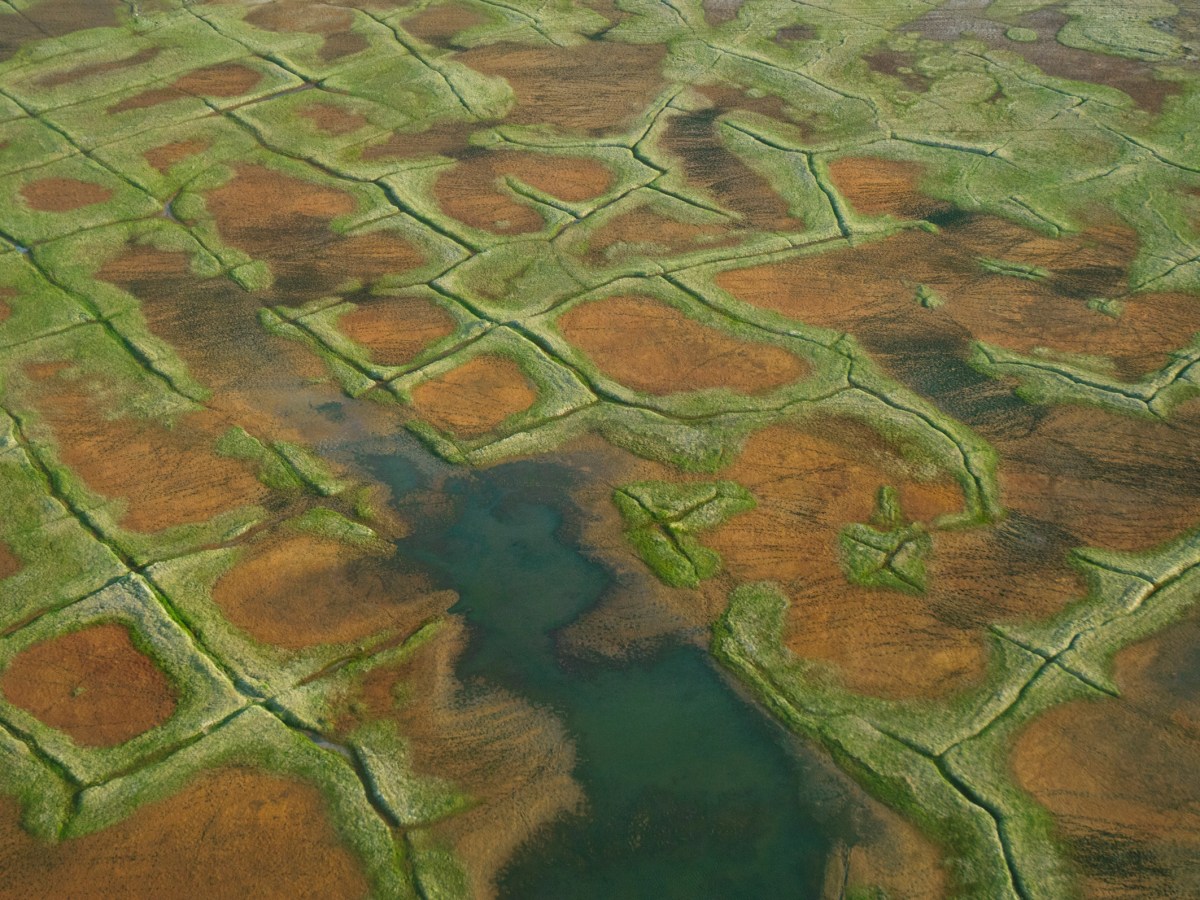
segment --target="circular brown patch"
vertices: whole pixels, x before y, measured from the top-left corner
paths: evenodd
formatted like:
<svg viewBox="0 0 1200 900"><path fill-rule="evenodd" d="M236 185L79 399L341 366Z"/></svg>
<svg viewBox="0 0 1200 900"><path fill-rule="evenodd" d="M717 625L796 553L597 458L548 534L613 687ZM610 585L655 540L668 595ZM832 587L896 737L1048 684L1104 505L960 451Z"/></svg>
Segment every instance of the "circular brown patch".
<svg viewBox="0 0 1200 900"><path fill-rule="evenodd" d="M239 96L251 90L261 82L263 76L261 72L239 64L221 64L194 70L183 75L175 81L173 86L180 91L191 94L221 97L232 97Z"/></svg>
<svg viewBox="0 0 1200 900"><path fill-rule="evenodd" d="M518 365L507 357L480 355L457 368L421 384L412 391L412 403L420 415L436 427L466 437L476 437L493 430L511 416L528 409L537 400L537 394Z"/></svg>
<svg viewBox="0 0 1200 900"><path fill-rule="evenodd" d="M127 629L119 624L94 626L40 643L19 652L0 677L0 690L11 703L31 713L47 725L65 732L79 745L104 748L121 744L168 720L176 704L168 681L154 662L134 647Z"/></svg>
<svg viewBox="0 0 1200 900"><path fill-rule="evenodd" d="M356 309L339 320L338 325L343 334L369 350L372 360L383 365L403 365L433 343L453 333L455 324L451 316L429 300L419 297L376 298L360 304Z"/></svg>

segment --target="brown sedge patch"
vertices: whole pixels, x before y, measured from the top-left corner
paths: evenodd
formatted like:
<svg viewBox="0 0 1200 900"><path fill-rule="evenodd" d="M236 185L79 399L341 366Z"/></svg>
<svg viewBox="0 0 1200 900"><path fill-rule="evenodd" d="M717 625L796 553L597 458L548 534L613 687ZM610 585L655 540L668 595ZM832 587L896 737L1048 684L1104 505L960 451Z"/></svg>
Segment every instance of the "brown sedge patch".
<svg viewBox="0 0 1200 900"><path fill-rule="evenodd" d="M616 296L582 304L571 309L557 321L563 336L589 355L607 375L636 390L654 394L665 394L723 387L744 394L762 393L802 379L808 372L808 366L793 354L776 346L742 340L695 321L670 305L646 297Z"/></svg>
<svg viewBox="0 0 1200 900"><path fill-rule="evenodd" d="M418 385L412 392L412 404L421 417L437 428L465 437L476 437L493 430L511 416L528 409L537 400L537 394L518 364L506 357L481 354L458 367Z"/></svg>
<svg viewBox="0 0 1200 900"><path fill-rule="evenodd" d="M59 178L55 177L34 180L21 187L20 192L26 204L35 211L52 212L63 212L72 211L105 202L111 198L113 191L109 188L99 184L72 178Z"/></svg>
<svg viewBox="0 0 1200 900"><path fill-rule="evenodd" d="M115 623L90 627L33 645L17 654L0 677L0 689L8 701L32 714L45 724L66 733L79 745L91 747L107 747L121 744L165 722L172 714L176 705L170 684L154 662L133 646L128 629Z"/></svg>
<svg viewBox="0 0 1200 900"><path fill-rule="evenodd" d="M248 769L232 768L201 773L175 795L137 809L128 818L97 833L51 844L29 836L20 826L15 802L0 799L0 869L31 896L88 896L100 885L109 895L150 900L168 895L213 896L314 896L360 900L370 893L359 863L342 842L329 821L325 799L315 786Z"/></svg>

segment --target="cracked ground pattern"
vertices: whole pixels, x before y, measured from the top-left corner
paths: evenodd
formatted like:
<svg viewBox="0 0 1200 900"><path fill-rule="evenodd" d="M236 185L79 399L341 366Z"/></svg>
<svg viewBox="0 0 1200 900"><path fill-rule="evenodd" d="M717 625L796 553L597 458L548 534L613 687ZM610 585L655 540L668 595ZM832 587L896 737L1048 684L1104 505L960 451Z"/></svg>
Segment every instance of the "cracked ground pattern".
<svg viewBox="0 0 1200 900"><path fill-rule="evenodd" d="M465 468L586 447L609 461L608 493L587 498L597 554L660 580L654 595L777 720L822 752L910 837L886 865L850 842L828 862L827 897L1195 896L1200 890L1200 617L1200 69L1200 9L1163 0L787 0L327 0L0 0L0 895L153 895L200 877L212 895L488 897L508 854L574 801L568 736L554 715L501 692L465 692L450 673L465 639L449 593L419 567L395 564L395 545L439 508L435 491L405 503L332 451L341 433L409 430L446 463Z"/></svg>

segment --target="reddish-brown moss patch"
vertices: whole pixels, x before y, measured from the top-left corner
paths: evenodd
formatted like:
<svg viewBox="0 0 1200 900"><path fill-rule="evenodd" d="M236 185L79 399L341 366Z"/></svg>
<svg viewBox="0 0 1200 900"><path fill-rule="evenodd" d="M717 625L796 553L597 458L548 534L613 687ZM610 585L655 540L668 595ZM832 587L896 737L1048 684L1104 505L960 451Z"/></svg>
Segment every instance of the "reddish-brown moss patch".
<svg viewBox="0 0 1200 900"><path fill-rule="evenodd" d="M1030 41L1012 41L1006 36L1011 24L987 18L982 8L944 7L932 10L908 27L936 40L950 41L965 37L986 43L992 48L1017 54L1049 76L1109 86L1126 93L1142 108L1152 113L1159 113L1168 97L1178 94L1182 86L1177 82L1158 78L1154 66L1149 62L1067 46L1057 40L1058 33L1069 20L1060 3L1053 3L1023 15L1011 23L1034 31L1037 39Z"/></svg>
<svg viewBox="0 0 1200 900"><path fill-rule="evenodd" d="M206 203L225 239L255 258L268 262L276 280L275 293L281 301L291 305L334 292L350 280L369 284L383 275L407 272L424 261L418 249L401 237L384 231L340 237L329 228L331 221L356 209L352 194L294 178L261 166L245 165L237 167L235 178L206 196Z"/></svg>
<svg viewBox="0 0 1200 900"><path fill-rule="evenodd" d="M501 234L519 234L540 231L547 223L532 204L519 201L498 190L496 183L499 176L492 161L487 156L476 156L444 171L435 182L434 195L440 207L450 216L473 227Z"/></svg>
<svg viewBox="0 0 1200 900"><path fill-rule="evenodd" d="M20 192L26 204L33 210L49 212L66 212L105 202L112 197L112 190L102 185L71 178L45 178L30 182L23 186Z"/></svg>
<svg viewBox="0 0 1200 900"><path fill-rule="evenodd" d="M609 189L613 182L613 173L604 165L587 158L516 152L496 155L496 162L500 171L513 176L547 194L571 202L581 202L595 198Z"/></svg>
<svg viewBox="0 0 1200 900"><path fill-rule="evenodd" d="M0 542L0 581L8 578L20 571L23 567L23 563L11 550L5 543Z"/></svg>
<svg viewBox="0 0 1200 900"><path fill-rule="evenodd" d="M334 386L321 382L329 376L320 358L295 341L267 333L260 325L258 315L262 302L290 302L327 293L328 280L342 280L335 272L316 272L323 280L304 282L298 277L275 292L252 294L225 277L200 278L191 271L189 256L182 252L169 252L131 244L105 264L97 276L135 295L152 332L175 348L194 376L215 393L208 405L262 439L283 439L309 444L334 425L318 410L322 404L342 396ZM297 262L295 272L303 271Z"/></svg>
<svg viewBox="0 0 1200 900"><path fill-rule="evenodd" d="M890 214L902 218L921 218L937 211L948 209L950 205L922 195L917 188L923 169L917 164L867 157L842 157L829 163L829 173L836 187L858 212L868 215Z"/></svg>
<svg viewBox="0 0 1200 900"><path fill-rule="evenodd" d="M214 446L228 424L208 410L187 414L170 429L154 420L112 416L99 395L83 382L49 376L35 385L35 405L52 431L59 458L80 477L89 488L104 496L126 500L128 505L120 524L134 531L155 532L176 525L205 522L217 514L265 500L269 493L246 463L217 455Z"/></svg>
<svg viewBox="0 0 1200 900"><path fill-rule="evenodd" d="M14 803L0 800L0 869L22 897L93 897L101 885L105 896L156 899L168 895L223 897L322 897L359 900L370 893L359 863L342 843L328 820L325 800L316 787L255 771L228 768L200 775L176 795L138 809L128 819L97 833L55 844L34 840L19 827Z"/></svg>
<svg viewBox="0 0 1200 900"><path fill-rule="evenodd" d="M705 19L708 24L715 26L732 21L736 18L744 0L702 0L702 7Z"/></svg>
<svg viewBox="0 0 1200 900"><path fill-rule="evenodd" d="M816 31L811 25L803 24L784 26L777 31L774 37L774 42L783 45L793 42L800 42L812 40L816 37Z"/></svg>
<svg viewBox="0 0 1200 900"><path fill-rule="evenodd" d="M363 300L354 311L339 319L338 327L348 337L368 349L374 362L384 365L402 365L408 362L422 350L437 341L453 333L455 326L453 319L443 310L423 297L386 297Z"/></svg>
<svg viewBox="0 0 1200 900"><path fill-rule="evenodd" d="M325 39L317 53L323 61L330 62L364 50L369 45L366 37L350 30L355 19L351 10L324 3L307 0L275 0L269 3L258 6L246 16L246 21L260 28L278 33L303 32L320 35Z"/></svg>
<svg viewBox="0 0 1200 900"><path fill-rule="evenodd" d="M428 576L335 540L307 534L298 534L264 542L218 580L212 597L232 623L260 641L291 649L351 641L385 630L414 630L423 620L443 610L454 599L450 593L434 591Z"/></svg>
<svg viewBox="0 0 1200 900"><path fill-rule="evenodd" d="M631 388L656 395L724 387L740 393L752 394L764 392L801 379L809 370L803 361L780 347L741 340L693 320L671 306L648 298L621 296L578 305L559 319L559 327L565 337L594 359L606 374Z"/></svg>
<svg viewBox="0 0 1200 900"><path fill-rule="evenodd" d="M535 208L513 199L498 189L498 183L509 175L541 191L564 200L580 202L601 194L611 186L613 175L605 166L588 159L516 152L465 153L459 164L445 171L436 182L434 192L439 203L448 214L475 227L502 233L525 233L539 230L546 224Z"/></svg>
<svg viewBox="0 0 1200 900"><path fill-rule="evenodd" d="M982 431L1001 455L1000 481L1004 506L1065 533L1076 544L1132 551L1143 550L1174 537L1200 519L1200 417L1195 410L1181 410L1170 422L1146 421L1083 407L1065 406L1044 411L1030 428L1007 428L989 423Z"/></svg>
<svg viewBox="0 0 1200 900"><path fill-rule="evenodd" d="M398 159L437 155L456 155L468 150L470 135L481 126L475 123L452 122L437 125L416 134L395 133L380 142L364 148L361 156L364 161L383 159Z"/></svg>
<svg viewBox="0 0 1200 900"><path fill-rule="evenodd" d="M791 215L788 204L768 182L726 147L717 130L717 120L721 113L719 106L676 115L672 117L663 139L663 147L678 159L680 169L688 181L710 194L724 207L739 215L746 225L763 230L799 230L804 224Z"/></svg>
<svg viewBox="0 0 1200 900"><path fill-rule="evenodd" d="M738 109L756 113L771 118L788 122L792 118L782 97L772 94L753 96L744 88L719 83L715 84L696 86L697 90L711 101L714 107L722 112Z"/></svg>
<svg viewBox="0 0 1200 900"><path fill-rule="evenodd" d="M264 76L262 72L237 63L224 63L213 66L204 67L182 75L169 86L153 88L128 98L108 108L108 114L116 114L131 110L148 108L190 96L235 97L243 95L258 85Z"/></svg>
<svg viewBox="0 0 1200 900"><path fill-rule="evenodd" d="M1125 314L1115 319L1088 307L1090 298L1120 296L1126 289L1126 271L1135 251L1133 236L1124 228L1098 227L1079 235L1053 239L989 217L979 217L936 236L912 230L867 246L720 273L717 285L745 301L816 326L850 332L902 380L934 365L929 354L948 354L965 361L975 340L1026 353L1039 348L1111 358L1120 376L1135 379L1164 364L1168 353L1182 345L1200 326L1200 304L1184 294L1150 294L1125 298ZM1033 280L986 272L981 260L999 259L1045 270L1045 277ZM921 283L933 287L944 302L938 309L922 309L915 296Z"/></svg>
<svg viewBox="0 0 1200 900"><path fill-rule="evenodd" d="M110 624L91 627L39 643L19 653L0 676L0 689L8 701L34 715L45 724L65 732L79 745L102 747L118 745L166 721L174 711L175 701L169 682L153 661L134 647L126 627Z"/></svg>
<svg viewBox="0 0 1200 900"><path fill-rule="evenodd" d="M184 140L170 143L144 151L143 155L147 162L161 173L165 173L174 165L183 160L203 152L209 147L208 142L200 140Z"/></svg>
<svg viewBox="0 0 1200 900"><path fill-rule="evenodd" d="M898 78L907 90L917 93L927 92L932 80L912 69L917 59L914 54L881 48L862 58L871 71Z"/></svg>
<svg viewBox="0 0 1200 900"><path fill-rule="evenodd" d="M1194 763L1200 752L1200 709L1197 660L1200 656L1200 619L1194 611L1187 619L1151 639L1125 649L1116 657L1115 676L1121 699L1074 702L1048 710L1025 729L1015 744L1011 763L1017 782L1054 815L1060 839L1082 874L1082 894L1089 897L1172 896L1193 894L1200 884L1200 775Z"/></svg>
<svg viewBox="0 0 1200 900"><path fill-rule="evenodd" d="M298 110L298 114L310 120L318 130L326 134L337 136L348 134L358 130L369 124L367 119L360 114L351 112L328 103L315 102Z"/></svg>
<svg viewBox="0 0 1200 900"><path fill-rule="evenodd" d="M728 245L732 239L727 230L719 225L699 225L681 222L640 207L613 217L593 233L589 243L590 255L595 262L599 262L611 255L620 255L622 251L655 255L663 253L676 253Z"/></svg>
<svg viewBox="0 0 1200 900"><path fill-rule="evenodd" d="M1030 522L936 534L929 564L929 588L924 596L851 585L842 569L838 536L845 524L868 522L874 513L877 489L886 484L898 489L903 519L927 522L962 508L961 492L952 481L922 482L909 475L905 462L872 431L853 423L835 420L802 432L788 427L770 428L750 438L737 461L722 474L748 488L759 504L705 536L704 542L722 555L727 570L737 582L767 580L782 583L791 599L785 626L785 643L798 656L831 664L850 688L874 695L900 698L950 694L982 676L986 663L986 627L994 621L1047 615L1080 595L1080 585L1065 559L1066 549Z"/></svg>
<svg viewBox="0 0 1200 900"><path fill-rule="evenodd" d="M154 60L162 50L157 47L147 47L128 57L121 59L83 65L39 79L38 83L47 87L53 87L137 66Z"/></svg>
<svg viewBox="0 0 1200 900"><path fill-rule="evenodd" d="M491 431L511 416L528 409L537 400L537 394L518 365L506 357L481 355L450 371L417 386L412 392L412 402L421 417L440 429L466 437L476 437Z"/></svg>
<svg viewBox="0 0 1200 900"><path fill-rule="evenodd" d="M663 87L662 66L666 48L654 44L588 43L568 48L531 47L504 42L460 53L458 60L486 74L506 78L517 96L517 107L507 120L515 124L547 124L599 134L622 128L645 109Z"/></svg>
<svg viewBox="0 0 1200 900"><path fill-rule="evenodd" d="M5 26L0 31L0 61L6 60L24 45L50 37L58 37L81 30L119 25L118 11L124 7L119 0L43 0L21 10L19 14L5 16Z"/></svg>
<svg viewBox="0 0 1200 900"><path fill-rule="evenodd" d="M247 252L270 251L287 242L298 239L308 241L328 239L328 224L334 219L355 210L354 196L342 191L291 177L259 165L241 165L236 168L234 178L206 196L206 203L226 238Z"/></svg>
<svg viewBox="0 0 1200 900"><path fill-rule="evenodd" d="M459 3L449 2L430 7L415 15L402 21L402 27L411 34L437 47L447 48L453 45L453 39L455 35L470 28L490 22L490 17L475 9Z"/></svg>

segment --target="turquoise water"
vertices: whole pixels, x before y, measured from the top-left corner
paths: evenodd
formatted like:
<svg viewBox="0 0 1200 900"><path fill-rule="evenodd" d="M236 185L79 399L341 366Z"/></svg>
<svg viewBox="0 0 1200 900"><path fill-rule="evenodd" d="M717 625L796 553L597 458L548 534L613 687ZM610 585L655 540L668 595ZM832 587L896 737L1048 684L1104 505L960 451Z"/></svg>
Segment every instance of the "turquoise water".
<svg viewBox="0 0 1200 900"><path fill-rule="evenodd" d="M555 633L598 603L613 583L610 571L581 552L572 536L568 491L574 474L551 462L522 462L450 477L443 486L454 510L442 521L420 521L415 535L399 543L402 554L425 565L461 598L452 611L467 620L471 637L457 670L465 685L478 679L510 690L562 717L577 746L577 778L587 798L587 808L548 827L517 854L499 878L501 896L518 898L758 898L819 896L830 839L829 813L807 795L803 765L786 736L734 690L699 647L669 639L638 659L620 662L585 660L559 652ZM394 454L362 458L366 465L400 497L423 482L410 457Z"/></svg>

